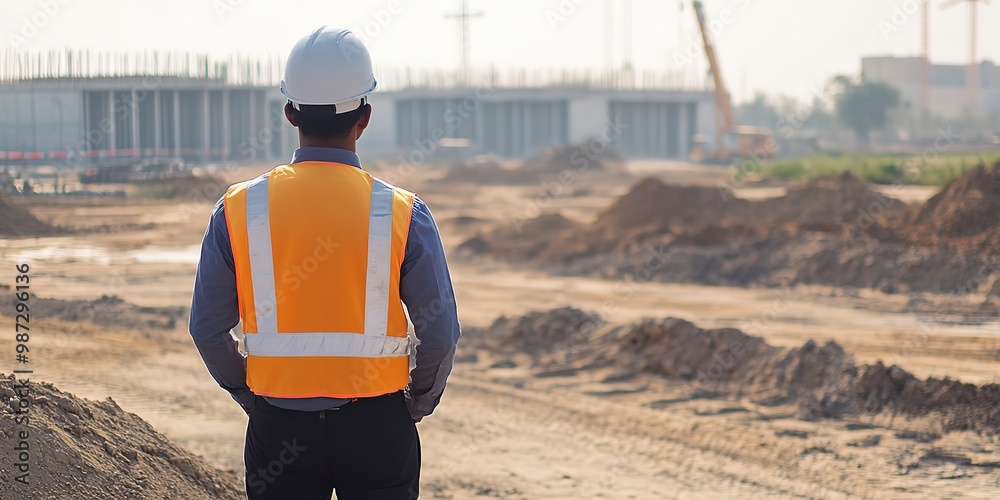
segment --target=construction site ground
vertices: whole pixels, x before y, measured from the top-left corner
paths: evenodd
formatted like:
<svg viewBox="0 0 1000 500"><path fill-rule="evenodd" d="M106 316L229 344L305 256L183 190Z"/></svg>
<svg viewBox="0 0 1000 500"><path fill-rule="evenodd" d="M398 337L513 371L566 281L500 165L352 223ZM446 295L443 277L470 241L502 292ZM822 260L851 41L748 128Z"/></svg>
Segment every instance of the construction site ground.
<svg viewBox="0 0 1000 500"><path fill-rule="evenodd" d="M639 372L621 378L606 370L540 370L522 357L464 344L440 409L419 425L424 450L422 491L430 498L674 498L757 497L992 498L1000 491L1000 439L971 431L936 433L933 425L882 415L803 421L791 405L759 405L744 399L690 397L690 384ZM837 342L860 363L896 364L919 377L951 378L980 385L1000 382L1000 325L995 321L972 320L954 311L955 297L922 294L923 312L911 312L909 295L817 285L730 287L567 276L496 259L461 257L453 249L489 226L512 226L552 211L584 224L633 186L639 176L653 176L669 184L727 186L744 199L768 199L785 193L783 184L734 185L728 170L682 163L632 162L624 172L584 172L562 182L552 179L521 185L480 185L442 181L442 171L411 171L388 165L376 174L421 196L433 211L448 247L463 328L489 327L496 319L567 306L598 313L609 323L629 323L645 318L681 317L703 328L734 327L762 337L773 346L799 347L809 340ZM0 241L0 263L6 268L29 259L33 264L33 291L39 297L90 302L112 295L140 307L106 306L128 319L111 324L87 313L96 309L86 302L60 308L58 317L38 310L32 347L35 378L78 396L99 401L111 396L122 409L137 414L173 442L239 481L246 416L209 376L186 331L186 315L177 311L189 305L198 248L214 200L196 198L192 201L114 200L30 200L26 205L41 221L73 231L50 236ZM937 191L923 187L892 188L892 198L919 204ZM255 166L227 173L232 181L250 178L269 167ZM13 339L0 336L0 352L13 352ZM0 329L12 329L13 317L0 314ZM0 273L0 283L10 284L12 273ZM983 302L984 296L969 296L969 303Z"/></svg>

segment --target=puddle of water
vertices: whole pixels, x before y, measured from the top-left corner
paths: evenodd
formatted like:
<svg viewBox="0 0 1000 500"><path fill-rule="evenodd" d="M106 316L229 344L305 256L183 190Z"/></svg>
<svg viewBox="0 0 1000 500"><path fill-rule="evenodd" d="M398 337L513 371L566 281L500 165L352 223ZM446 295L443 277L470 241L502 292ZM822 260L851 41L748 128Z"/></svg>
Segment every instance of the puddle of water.
<svg viewBox="0 0 1000 500"><path fill-rule="evenodd" d="M102 265L110 265L112 261L111 254L107 249L87 246L51 246L40 248L23 250L15 253L11 259L16 262L26 262L31 263L38 262L61 263L86 263Z"/></svg>
<svg viewBox="0 0 1000 500"><path fill-rule="evenodd" d="M54 263L82 263L107 266L113 264L117 265L135 263L197 264L200 256L200 246L172 247L149 246L142 249L123 252L114 252L105 248L85 246L63 246L56 245L39 248L19 250L11 256L12 261L33 263L37 262Z"/></svg>
<svg viewBox="0 0 1000 500"><path fill-rule="evenodd" d="M151 246L135 251L129 252L128 256L136 262L141 263L165 263L188 264L197 264L200 257L201 248L198 244L193 246L177 248Z"/></svg>

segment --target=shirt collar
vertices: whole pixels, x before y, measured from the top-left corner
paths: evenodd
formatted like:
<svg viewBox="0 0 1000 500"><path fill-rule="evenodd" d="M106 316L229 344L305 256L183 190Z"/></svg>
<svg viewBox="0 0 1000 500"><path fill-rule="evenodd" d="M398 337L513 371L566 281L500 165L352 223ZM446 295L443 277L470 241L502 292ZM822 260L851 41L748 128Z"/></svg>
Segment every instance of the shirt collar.
<svg viewBox="0 0 1000 500"><path fill-rule="evenodd" d="M294 151L291 162L292 164L296 163L309 161L322 162L332 162L350 165L361 168L361 164L358 155L354 152L349 150L337 148L317 147L299 147Z"/></svg>

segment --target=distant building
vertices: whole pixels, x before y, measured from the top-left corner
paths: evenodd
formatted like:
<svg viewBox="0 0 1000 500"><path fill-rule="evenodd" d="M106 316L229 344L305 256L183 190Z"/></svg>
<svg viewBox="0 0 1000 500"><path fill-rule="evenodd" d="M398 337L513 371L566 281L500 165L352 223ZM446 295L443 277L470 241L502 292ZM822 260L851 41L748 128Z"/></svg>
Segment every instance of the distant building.
<svg viewBox="0 0 1000 500"><path fill-rule="evenodd" d="M950 118L960 117L969 107L970 101L968 79L969 74L967 65L955 65L931 64L928 69L928 103L930 114ZM922 57L867 57L862 59L862 70L863 78L868 81L883 82L891 85L900 91L902 100L915 110L919 110L921 105L921 91ZM1000 115L1000 67L989 61L982 61L978 67L979 84L975 94L976 105L973 114L980 116L993 116Z"/></svg>
<svg viewBox="0 0 1000 500"><path fill-rule="evenodd" d="M284 160L297 144L296 132L283 117L284 100L277 87L280 62L224 64L182 55L127 60L70 53L49 59L26 58L6 66L17 71L5 74L0 71L0 164L55 164L65 166L118 163L151 158L179 158L191 162ZM360 143L369 154L433 161L437 149L461 150L463 154L490 154L513 158L531 156L550 146L600 139L627 158L687 158L694 135L715 133L715 95L701 84L676 74L633 74L629 72L552 71L484 71L464 83L448 72L380 72L380 90L369 97L376 115Z"/></svg>
<svg viewBox="0 0 1000 500"><path fill-rule="evenodd" d="M450 89L411 89L372 94L371 102L377 115L362 139L367 147L384 151L391 150L406 156L431 149L430 144L465 143L473 153L517 158L534 155L551 146L582 143L589 140L602 141L594 147L613 149L627 158L688 158L693 135L714 133L715 127L715 109L713 93L705 91L631 90L554 88L532 89L495 89L487 93L468 88Z"/></svg>
<svg viewBox="0 0 1000 500"><path fill-rule="evenodd" d="M57 164L69 167L147 158L182 158L189 161L213 161L267 159L283 155L294 141L294 130L285 123L280 110L284 103L277 92L267 88L228 85L221 81L171 77L119 77L113 78L39 79L0 85L0 157L0 162Z"/></svg>
<svg viewBox="0 0 1000 500"><path fill-rule="evenodd" d="M42 80L0 85L0 159L0 163L55 163L70 166L120 162L148 158L180 158L190 162L280 160L288 157L297 144L296 132L283 117L284 97L273 87L227 85L217 81L182 78L123 77L79 80ZM531 156L549 147L600 138L623 156L637 158L687 158L694 134L711 134L715 126L715 109L712 92L699 91L584 89L506 89L443 88L380 91L369 96L375 115L361 142L368 152L387 157L414 154L422 162L431 160L436 151L458 146L468 154L490 154L513 158Z"/></svg>

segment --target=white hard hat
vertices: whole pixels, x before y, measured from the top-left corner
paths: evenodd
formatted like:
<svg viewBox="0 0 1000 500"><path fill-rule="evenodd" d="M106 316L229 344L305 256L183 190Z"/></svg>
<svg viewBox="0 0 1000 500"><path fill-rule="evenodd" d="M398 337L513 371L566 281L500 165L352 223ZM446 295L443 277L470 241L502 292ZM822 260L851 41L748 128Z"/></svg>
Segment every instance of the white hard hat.
<svg viewBox="0 0 1000 500"><path fill-rule="evenodd" d="M337 114L353 111L362 105L365 96L374 91L377 85L373 72L371 59L367 49L359 38L348 29L323 26L297 42L289 54L280 88L282 94L288 98L296 109L300 109L300 105L335 105Z"/></svg>

